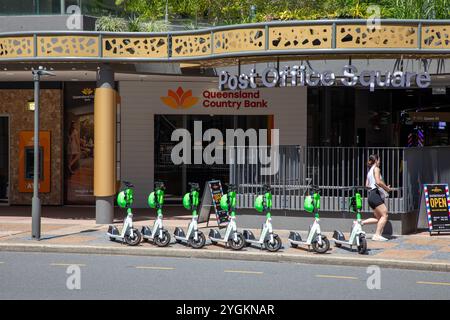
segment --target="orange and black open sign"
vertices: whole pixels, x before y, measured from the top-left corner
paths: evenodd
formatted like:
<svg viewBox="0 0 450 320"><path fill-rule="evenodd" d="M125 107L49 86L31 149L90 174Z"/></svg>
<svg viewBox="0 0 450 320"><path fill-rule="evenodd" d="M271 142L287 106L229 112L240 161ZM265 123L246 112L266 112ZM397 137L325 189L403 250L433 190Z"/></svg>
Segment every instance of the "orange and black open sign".
<svg viewBox="0 0 450 320"><path fill-rule="evenodd" d="M424 189L426 205L426 209L428 222L429 232L437 231L435 232L444 231L450 231L450 204L449 189L448 184L428 184L424 185Z"/></svg>

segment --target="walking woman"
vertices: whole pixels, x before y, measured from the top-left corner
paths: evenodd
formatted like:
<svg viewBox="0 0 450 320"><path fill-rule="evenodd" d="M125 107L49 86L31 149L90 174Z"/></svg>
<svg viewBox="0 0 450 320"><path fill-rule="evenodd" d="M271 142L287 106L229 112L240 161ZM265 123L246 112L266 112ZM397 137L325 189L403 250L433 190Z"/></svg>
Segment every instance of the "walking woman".
<svg viewBox="0 0 450 320"><path fill-rule="evenodd" d="M382 236L383 230L388 220L388 211L384 201L387 194L391 189L389 185L386 185L382 178L380 170L380 159L378 155L374 154L369 156L368 163L368 167L370 168L367 174L366 187L369 188L368 203L374 213L375 218L370 218L362 222L362 225L371 224L377 224L376 232L372 238L373 241L385 241L389 240Z"/></svg>

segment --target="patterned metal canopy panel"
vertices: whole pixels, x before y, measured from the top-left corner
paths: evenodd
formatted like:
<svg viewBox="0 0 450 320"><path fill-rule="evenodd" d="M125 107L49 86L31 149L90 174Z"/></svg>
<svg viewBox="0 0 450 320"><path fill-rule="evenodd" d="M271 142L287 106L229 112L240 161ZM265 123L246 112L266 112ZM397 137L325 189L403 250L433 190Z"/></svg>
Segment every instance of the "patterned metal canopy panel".
<svg viewBox="0 0 450 320"><path fill-rule="evenodd" d="M331 55L334 59L348 58L349 54L353 55L366 54L372 56L399 54L413 55L417 57L436 55L450 57L450 21L390 20L382 20L378 27L368 26L364 20L342 20L324 21L297 21L238 25L198 30L189 32L149 33L56 32L16 33L0 34L0 62L41 61L106 61L135 62L194 61L207 64L215 64L234 58L266 60L291 56L300 56L309 59Z"/></svg>

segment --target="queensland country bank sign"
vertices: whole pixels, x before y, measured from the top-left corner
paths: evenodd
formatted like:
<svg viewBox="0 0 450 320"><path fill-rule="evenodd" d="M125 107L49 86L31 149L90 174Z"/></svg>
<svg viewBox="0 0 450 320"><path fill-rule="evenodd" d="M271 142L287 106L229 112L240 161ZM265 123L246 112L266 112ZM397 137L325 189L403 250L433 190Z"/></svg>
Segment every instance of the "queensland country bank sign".
<svg viewBox="0 0 450 320"><path fill-rule="evenodd" d="M173 109L180 110L185 110L193 108L197 108L208 109L212 112L217 109L226 109L238 111L253 109L264 109L269 107L269 104L267 100L263 98L260 90L230 91L219 91L212 89L205 89L200 91L199 94L194 94L191 89L180 86L177 89L167 89L167 95L160 98L164 105Z"/></svg>

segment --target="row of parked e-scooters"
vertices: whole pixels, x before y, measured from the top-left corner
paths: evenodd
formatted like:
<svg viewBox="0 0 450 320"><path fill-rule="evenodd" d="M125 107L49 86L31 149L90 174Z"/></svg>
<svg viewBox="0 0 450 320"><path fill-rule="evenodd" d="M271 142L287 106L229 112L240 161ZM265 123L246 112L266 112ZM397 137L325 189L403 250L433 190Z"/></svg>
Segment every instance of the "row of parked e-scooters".
<svg viewBox="0 0 450 320"><path fill-rule="evenodd" d="M275 252L281 249L282 243L280 236L273 231L271 210L272 206L272 188L268 185L264 185L261 194L256 197L254 206L257 211L264 214L266 220L262 227L259 237L255 237L252 231L248 230L239 231L236 223L237 199L237 187L230 184L226 193L220 198L220 207L228 212L229 221L223 235L216 229L211 229L209 233L209 241L214 245L220 243L234 250L240 250L246 246L255 246L266 249L271 252ZM126 209L127 214L121 230L113 225L109 226L107 234L112 241L119 241L131 246L137 245L142 241L149 242L161 247L168 246L171 242L171 235L163 225L163 209L165 193L165 187L163 182L155 182L155 189L148 197L149 208L156 209L156 217L153 226L144 226L140 231L133 226L133 215L131 207L134 200L134 186L128 182L124 182L124 187L117 197L117 204L122 208ZM311 184L311 179L307 179L308 183L304 197L304 207L306 211L314 215L314 221L304 239L299 231L291 231L288 238L291 247L296 248L300 246L305 247L318 253L326 253L330 248L330 242L321 231L320 224L320 188ZM192 218L185 232L183 228L176 226L173 237L177 243L183 243L195 249L203 248L206 243L206 237L198 227L198 214L200 189L198 183L189 183L190 191L184 195L182 202L184 207L192 212ZM350 188L352 193L349 199L349 210L357 216L351 228L349 239L346 241L344 234L338 230L334 231L333 238L336 247L347 246L351 249L356 248L359 254L367 253L367 243L365 233L362 229L361 220L362 197L356 188Z"/></svg>

